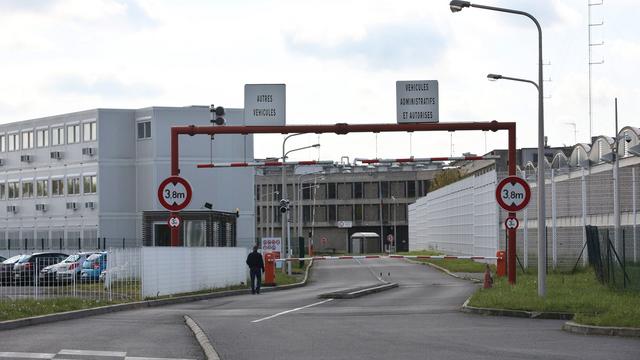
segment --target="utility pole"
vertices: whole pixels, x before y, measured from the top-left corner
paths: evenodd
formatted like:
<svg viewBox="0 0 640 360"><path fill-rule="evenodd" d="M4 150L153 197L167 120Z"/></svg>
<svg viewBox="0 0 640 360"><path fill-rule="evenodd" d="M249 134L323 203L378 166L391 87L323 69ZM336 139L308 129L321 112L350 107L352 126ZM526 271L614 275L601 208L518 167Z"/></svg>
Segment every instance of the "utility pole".
<svg viewBox="0 0 640 360"><path fill-rule="evenodd" d="M595 46L600 46L604 45L604 42L594 43L592 41L592 35L591 31L593 27L600 26L604 25L602 20L600 23L592 23L591 16L591 7L603 5L603 0L599 2L591 2L591 0L587 0L588 8L588 90L589 134L589 139L588 143L590 144L593 136L593 125L592 102L592 65L597 65L605 63L603 59L599 61L594 62L592 58L592 48Z"/></svg>

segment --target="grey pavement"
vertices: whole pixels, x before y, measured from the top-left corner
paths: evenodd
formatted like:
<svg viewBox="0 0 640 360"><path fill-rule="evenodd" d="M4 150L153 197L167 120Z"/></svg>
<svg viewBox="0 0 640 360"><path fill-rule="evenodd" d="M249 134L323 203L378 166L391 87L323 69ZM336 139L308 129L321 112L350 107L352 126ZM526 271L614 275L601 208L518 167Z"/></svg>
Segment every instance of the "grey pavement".
<svg viewBox="0 0 640 360"><path fill-rule="evenodd" d="M640 359L640 341L636 339L577 335L561 331L562 321L483 316L461 313L458 308L478 286L470 282L453 278L428 267L393 259L351 260L315 262L309 286L285 291L220 298L157 308L143 309L0 332L0 352L23 352L54 353L64 349L86 349L108 351L126 351L128 356L203 359L201 352L182 319L185 314L194 319L207 334L222 359L529 359ZM379 278L401 284L398 288L354 299L318 299L319 294L353 287L380 284Z"/></svg>

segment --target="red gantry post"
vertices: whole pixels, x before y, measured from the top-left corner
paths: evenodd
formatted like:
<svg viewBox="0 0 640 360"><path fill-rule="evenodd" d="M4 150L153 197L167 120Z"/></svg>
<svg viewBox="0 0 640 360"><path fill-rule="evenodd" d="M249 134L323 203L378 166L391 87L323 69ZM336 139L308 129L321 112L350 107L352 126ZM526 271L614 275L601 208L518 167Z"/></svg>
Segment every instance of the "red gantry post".
<svg viewBox="0 0 640 360"><path fill-rule="evenodd" d="M179 135L191 135L246 134L259 134L278 133L282 134L295 133L334 133L340 135L356 132L407 132L430 131L489 131L508 130L508 176L514 176L516 172L516 122L489 122L425 123L405 124L353 124L339 123L332 125L297 125L275 126L179 126L171 128L171 175L178 176L180 172L179 165ZM508 230L508 252L507 257L508 279L511 284L516 284L516 230ZM181 246L179 229L171 229L171 246ZM171 212L171 216L178 216L178 212ZM515 217L516 213L510 212L509 216Z"/></svg>

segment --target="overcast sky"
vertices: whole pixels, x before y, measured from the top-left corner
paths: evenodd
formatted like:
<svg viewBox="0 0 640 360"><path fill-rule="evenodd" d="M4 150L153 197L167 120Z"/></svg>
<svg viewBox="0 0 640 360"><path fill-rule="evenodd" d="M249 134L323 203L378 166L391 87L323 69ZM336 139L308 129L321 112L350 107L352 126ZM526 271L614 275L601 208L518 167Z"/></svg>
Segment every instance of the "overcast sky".
<svg viewBox="0 0 640 360"><path fill-rule="evenodd" d="M537 93L532 85L507 81L489 82L485 76L490 72L537 80L537 35L533 23L528 18L476 9L451 14L447 0L329 0L315 1L293 0L180 0L0 0L0 122L4 123L94 108L137 108L151 106L219 105L242 108L244 83L287 83L287 124L366 123L395 123L395 80L439 80L440 121L517 121L518 147L534 147L537 143ZM550 145L574 144L574 123L578 142L586 142L589 136L588 95L587 0L485 0L483 4L515 8L530 12L542 23L545 69L545 96L546 131ZM604 26L594 28L592 42L604 41L604 46L594 48L593 61L604 60L604 64L593 66L593 134L614 134L613 99L618 96L620 123L626 125L640 126L640 40L639 3L635 0L615 0L592 8L594 22L604 21ZM364 157L448 156L451 151L449 134L409 134L312 135L292 138L290 148L321 142L321 149L297 153L296 159L339 160L341 156ZM454 133L453 155L506 147L506 133ZM256 137L255 157L277 156L280 151L282 135Z"/></svg>

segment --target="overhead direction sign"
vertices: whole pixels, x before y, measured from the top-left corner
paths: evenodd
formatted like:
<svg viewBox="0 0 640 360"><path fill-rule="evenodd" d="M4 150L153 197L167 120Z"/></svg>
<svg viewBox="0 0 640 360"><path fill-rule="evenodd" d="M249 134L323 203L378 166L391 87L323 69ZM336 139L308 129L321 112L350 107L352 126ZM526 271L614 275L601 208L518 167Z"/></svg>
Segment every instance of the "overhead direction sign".
<svg viewBox="0 0 640 360"><path fill-rule="evenodd" d="M170 176L162 182L158 188L158 200L163 207L170 211L180 211L188 206L192 197L192 189L189 183L184 178L177 176Z"/></svg>
<svg viewBox="0 0 640 360"><path fill-rule="evenodd" d="M500 207L509 212L516 212L525 208L529 203L531 196L531 190L527 182L523 179L516 176L509 176L501 181L496 188L496 199Z"/></svg>
<svg viewBox="0 0 640 360"><path fill-rule="evenodd" d="M286 84L246 84L244 90L244 122L245 126L282 126L286 125Z"/></svg>
<svg viewBox="0 0 640 360"><path fill-rule="evenodd" d="M438 80L423 80L421 81L396 81L396 95L397 117L397 123L437 123L439 120Z"/></svg>

